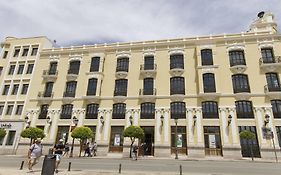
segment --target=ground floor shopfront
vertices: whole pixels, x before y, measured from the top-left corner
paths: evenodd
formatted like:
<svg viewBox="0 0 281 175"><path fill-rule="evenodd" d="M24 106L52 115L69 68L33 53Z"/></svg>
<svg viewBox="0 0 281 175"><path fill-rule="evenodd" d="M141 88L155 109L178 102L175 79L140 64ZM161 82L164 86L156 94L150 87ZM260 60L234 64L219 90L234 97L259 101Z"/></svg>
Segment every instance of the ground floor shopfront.
<svg viewBox="0 0 281 175"><path fill-rule="evenodd" d="M274 150L273 141L277 152L277 156L281 158L280 150L281 142L281 120L271 118L265 126L263 114L271 115L267 110L261 109L255 111L257 116L255 119L236 119L234 109L220 109L220 117L217 119L203 119L201 113L201 108L195 108L191 110L187 110L187 118L175 120L170 118L169 110L156 110L156 114L155 119L139 119L139 111L135 110L129 110L126 114L126 119L111 119L111 110L105 110L101 111L97 119L84 119L85 111L81 110L76 111L74 115L78 120L77 126L86 126L90 127L95 137L88 142L96 141L98 144L98 156L106 156L110 154L118 154L124 157L129 156L130 140L122 135L124 129L132 124L142 127L145 133L145 137L135 143L139 146L139 155L161 157L168 157L173 156L176 152L181 156L196 157L215 156L231 158L251 157L251 146L254 156L268 159L274 159ZM46 136L42 143L50 147L54 145L59 139L63 139L71 145L72 139L70 135L72 130L75 126L72 119L63 120L59 118L59 111L54 111L49 115L52 121L40 120L32 120L31 125L44 129ZM255 140L250 141L240 138L239 133L244 130L248 130L253 132L256 136ZM28 141L21 139L17 153L21 153ZM269 138L264 131L264 126L273 132L273 138ZM74 156L78 151L78 142L75 141ZM31 115L37 115L34 111ZM232 116L231 120L228 115Z"/></svg>

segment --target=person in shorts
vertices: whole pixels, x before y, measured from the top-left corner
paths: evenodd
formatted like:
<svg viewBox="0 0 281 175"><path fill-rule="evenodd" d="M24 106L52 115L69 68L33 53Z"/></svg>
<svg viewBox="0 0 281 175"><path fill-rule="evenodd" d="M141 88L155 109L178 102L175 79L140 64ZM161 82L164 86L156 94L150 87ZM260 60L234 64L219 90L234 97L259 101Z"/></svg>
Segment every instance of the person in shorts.
<svg viewBox="0 0 281 175"><path fill-rule="evenodd" d="M63 152L65 148L65 145L63 143L63 139L60 139L58 143L54 146L54 153L56 158L56 162L55 169L56 173L58 173L58 167L60 163L62 155L63 155Z"/></svg>
<svg viewBox="0 0 281 175"><path fill-rule="evenodd" d="M32 167L39 162L39 158L40 158L42 154L42 150L41 139L39 139L39 138L35 140L35 143L30 146L28 153L28 168L31 172L32 170L33 172Z"/></svg>

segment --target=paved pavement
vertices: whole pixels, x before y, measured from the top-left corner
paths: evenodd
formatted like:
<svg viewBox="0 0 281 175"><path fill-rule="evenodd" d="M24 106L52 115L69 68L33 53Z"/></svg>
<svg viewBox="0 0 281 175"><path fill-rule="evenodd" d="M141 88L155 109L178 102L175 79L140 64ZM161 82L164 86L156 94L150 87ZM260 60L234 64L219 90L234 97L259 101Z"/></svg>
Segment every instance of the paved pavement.
<svg viewBox="0 0 281 175"><path fill-rule="evenodd" d="M173 159L145 158L141 158L137 161L133 161L125 158L70 158L72 159L64 158L61 163L59 175L120 175L118 172L119 164L122 164L122 175L179 175L180 165L182 166L183 175L268 175L280 175L281 169L281 163L275 163L269 161L265 162L261 159L257 159L255 162L251 162L250 159L238 160L227 160L220 158L190 159L185 159L187 158L177 160ZM19 170L20 165L24 158L19 156L1 156L0 163L0 175L34 175L40 175L43 158L41 159L39 164L34 167L35 172L29 173L25 165L23 170ZM69 173L67 170L69 162L73 164Z"/></svg>

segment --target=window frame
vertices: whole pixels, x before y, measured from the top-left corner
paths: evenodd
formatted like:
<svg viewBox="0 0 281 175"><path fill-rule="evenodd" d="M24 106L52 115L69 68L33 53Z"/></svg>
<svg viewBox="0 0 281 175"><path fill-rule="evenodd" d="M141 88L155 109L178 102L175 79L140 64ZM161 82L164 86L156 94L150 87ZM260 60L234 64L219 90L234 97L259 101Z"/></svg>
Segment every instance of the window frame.
<svg viewBox="0 0 281 175"><path fill-rule="evenodd" d="M235 74L233 75L232 76L232 81L233 89L233 93L238 93L245 92L249 93L251 92L250 87L248 76L249 75L243 74Z"/></svg>
<svg viewBox="0 0 281 175"><path fill-rule="evenodd" d="M216 91L216 87L215 74L211 73L204 73L203 76L203 87L204 93L215 93Z"/></svg>
<svg viewBox="0 0 281 175"><path fill-rule="evenodd" d="M240 101L235 101L236 111L237 119L253 119L255 118L253 108L252 102L251 101L243 100L238 100Z"/></svg>
<svg viewBox="0 0 281 175"><path fill-rule="evenodd" d="M140 118L141 119L154 119L155 117L155 103L147 102L143 103L141 103Z"/></svg>
<svg viewBox="0 0 281 175"><path fill-rule="evenodd" d="M170 70L175 69L184 69L184 55L182 53L179 53L175 54L171 54L170 57Z"/></svg>
<svg viewBox="0 0 281 175"><path fill-rule="evenodd" d="M126 79L118 79L116 80L115 81L114 96L127 96L128 86L128 80Z"/></svg>
<svg viewBox="0 0 281 175"><path fill-rule="evenodd" d="M117 58L116 72L128 72L129 68L129 57L119 57L121 58Z"/></svg>
<svg viewBox="0 0 281 175"><path fill-rule="evenodd" d="M72 118L73 104L65 104L63 105L62 105L60 117L60 119L71 119Z"/></svg>
<svg viewBox="0 0 281 175"><path fill-rule="evenodd" d="M32 74L34 68L34 64L28 64L26 72L26 74Z"/></svg>
<svg viewBox="0 0 281 175"><path fill-rule="evenodd" d="M115 103L114 105L113 103L112 118L113 119L125 119L126 113L126 104L124 103Z"/></svg>
<svg viewBox="0 0 281 175"><path fill-rule="evenodd" d="M281 100L280 100L274 99L276 100L271 100L272 110L274 119L275 118L281 118Z"/></svg>
<svg viewBox="0 0 281 175"><path fill-rule="evenodd" d="M232 50L228 52L229 57L230 67L241 65L246 65L245 54L244 50Z"/></svg>
<svg viewBox="0 0 281 175"><path fill-rule="evenodd" d="M98 117L99 104L95 103L91 103L86 106L86 110L85 119L97 119Z"/></svg>
<svg viewBox="0 0 281 175"><path fill-rule="evenodd" d="M171 111L170 115L171 119L185 119L186 117L186 104L185 102L181 102L175 101L177 102L171 102L170 105L170 113Z"/></svg>
<svg viewBox="0 0 281 175"><path fill-rule="evenodd" d="M218 102L214 101L204 101L201 103L202 107L202 115L203 119L219 119L219 115L218 108L219 108L218 106Z"/></svg>
<svg viewBox="0 0 281 175"><path fill-rule="evenodd" d="M100 62L100 57L98 56L94 56L96 57L92 57L91 60L90 68L90 72L99 72Z"/></svg>
<svg viewBox="0 0 281 175"><path fill-rule="evenodd" d="M177 76L175 77L171 77L170 80L170 95L176 95L178 94L185 95L185 78L183 77Z"/></svg>
<svg viewBox="0 0 281 175"><path fill-rule="evenodd" d="M201 55L201 62L202 66L209 66L214 64L213 61L213 56L212 49L203 49L200 51Z"/></svg>

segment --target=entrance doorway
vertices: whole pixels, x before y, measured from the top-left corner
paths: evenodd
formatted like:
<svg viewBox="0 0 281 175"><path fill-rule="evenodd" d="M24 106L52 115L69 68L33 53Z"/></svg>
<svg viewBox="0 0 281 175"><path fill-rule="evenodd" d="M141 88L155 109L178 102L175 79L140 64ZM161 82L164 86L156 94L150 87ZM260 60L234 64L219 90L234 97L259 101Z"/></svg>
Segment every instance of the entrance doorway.
<svg viewBox="0 0 281 175"><path fill-rule="evenodd" d="M222 156L222 148L220 132L220 127L218 126L204 126L204 132L205 150L205 155L216 156Z"/></svg>
<svg viewBox="0 0 281 175"><path fill-rule="evenodd" d="M154 154L154 127L152 126L144 126L142 127L141 127L144 131L145 136L144 137L139 143L139 156L153 156Z"/></svg>

